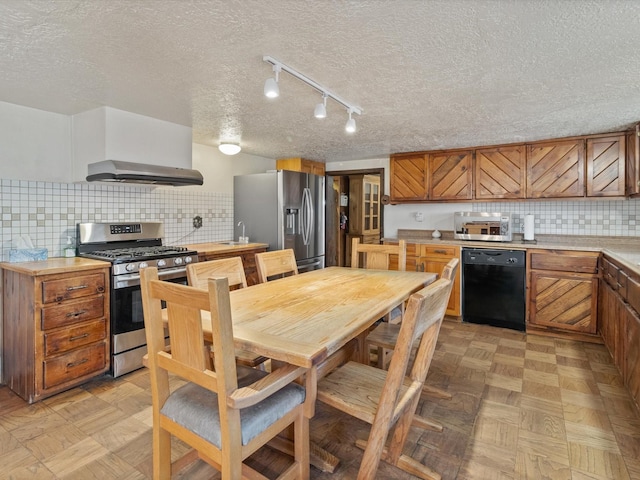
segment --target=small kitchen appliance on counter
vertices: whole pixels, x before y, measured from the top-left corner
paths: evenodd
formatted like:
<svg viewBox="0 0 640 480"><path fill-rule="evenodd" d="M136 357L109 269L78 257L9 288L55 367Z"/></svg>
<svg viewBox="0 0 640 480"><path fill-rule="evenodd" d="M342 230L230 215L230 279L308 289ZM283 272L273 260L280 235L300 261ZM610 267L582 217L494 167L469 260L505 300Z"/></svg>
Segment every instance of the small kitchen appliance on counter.
<svg viewBox="0 0 640 480"><path fill-rule="evenodd" d="M454 212L454 238L461 240L491 241L500 242L507 242L512 241L512 218L511 213L466 212Z"/></svg>
<svg viewBox="0 0 640 480"><path fill-rule="evenodd" d="M149 266L157 267L159 279L187 285L186 264L198 262L197 252L184 247L161 245L164 234L163 224L158 222L132 222L130 223L81 223L77 225L77 252L78 256L111 262L110 326L111 332L111 373L117 377L143 367L142 358L147 352L140 286L140 269Z"/></svg>

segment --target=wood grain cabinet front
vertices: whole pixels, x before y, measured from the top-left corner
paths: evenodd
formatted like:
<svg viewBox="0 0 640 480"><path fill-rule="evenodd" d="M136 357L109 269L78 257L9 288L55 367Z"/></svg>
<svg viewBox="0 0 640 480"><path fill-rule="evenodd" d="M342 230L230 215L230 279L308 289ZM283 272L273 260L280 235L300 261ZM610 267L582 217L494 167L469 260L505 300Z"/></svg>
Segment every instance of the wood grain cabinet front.
<svg viewBox="0 0 640 480"><path fill-rule="evenodd" d="M598 330L616 365L639 411L640 409L640 276L626 267L605 256L602 260L602 281L599 299L599 323Z"/></svg>
<svg viewBox="0 0 640 480"><path fill-rule="evenodd" d="M595 335L597 331L598 269L598 261L600 254L596 252L528 249L527 260L529 297L528 330L532 327L552 331L591 335Z"/></svg>
<svg viewBox="0 0 640 480"><path fill-rule="evenodd" d="M321 176L325 176L325 164L321 162L306 159L298 157L294 157L292 158L284 158L276 160L276 168L279 170L288 170L309 173Z"/></svg>
<svg viewBox="0 0 640 480"><path fill-rule="evenodd" d="M8 270L3 271L4 295L3 299L5 360L5 380L12 390L30 403L78 385L109 370L109 266L104 268L74 271L70 269L62 273L47 274L46 270L34 275Z"/></svg>
<svg viewBox="0 0 640 480"><path fill-rule="evenodd" d="M440 276L448 262L453 258L460 258L460 247L451 245L420 245L420 256L417 260L418 270L428 272L435 272ZM461 269L458 268L446 312L446 315L458 317L461 316Z"/></svg>

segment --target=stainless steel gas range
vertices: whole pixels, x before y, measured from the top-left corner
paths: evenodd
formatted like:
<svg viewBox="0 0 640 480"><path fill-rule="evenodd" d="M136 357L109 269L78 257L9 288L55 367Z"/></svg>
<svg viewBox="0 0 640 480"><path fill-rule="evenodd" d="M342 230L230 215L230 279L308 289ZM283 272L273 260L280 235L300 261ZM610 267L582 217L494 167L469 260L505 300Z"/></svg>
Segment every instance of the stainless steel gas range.
<svg viewBox="0 0 640 480"><path fill-rule="evenodd" d="M133 222L131 223L81 223L77 225L77 252L79 256L107 261L111 263L111 289L110 306L111 346L111 373L115 378L142 367L142 357L147 353L140 287L140 269L150 266L158 267L159 279L187 285L186 264L198 262L197 252L183 247L162 245L164 234L163 224L158 222Z"/></svg>

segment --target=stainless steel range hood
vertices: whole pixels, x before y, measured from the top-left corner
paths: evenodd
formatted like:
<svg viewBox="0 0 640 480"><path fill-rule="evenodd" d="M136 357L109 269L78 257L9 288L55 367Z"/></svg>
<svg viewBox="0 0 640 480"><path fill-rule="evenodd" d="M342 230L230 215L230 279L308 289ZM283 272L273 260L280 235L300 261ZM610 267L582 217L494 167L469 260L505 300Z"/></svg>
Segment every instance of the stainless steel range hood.
<svg viewBox="0 0 640 480"><path fill-rule="evenodd" d="M95 181L145 184L158 185L178 186L199 185L203 185L203 176L199 171L190 169L173 167L159 166L114 160L105 160L88 165L88 175L85 179L90 182Z"/></svg>

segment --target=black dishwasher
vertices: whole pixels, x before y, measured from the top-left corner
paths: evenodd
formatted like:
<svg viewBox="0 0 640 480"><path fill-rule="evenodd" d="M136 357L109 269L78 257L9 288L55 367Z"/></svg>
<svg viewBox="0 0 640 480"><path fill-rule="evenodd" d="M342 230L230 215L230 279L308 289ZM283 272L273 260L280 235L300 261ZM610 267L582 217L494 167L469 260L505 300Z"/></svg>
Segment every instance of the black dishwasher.
<svg viewBox="0 0 640 480"><path fill-rule="evenodd" d="M525 251L511 250L473 248L462 248L462 321L467 322L485 324L522 331L525 331L525 303L526 299L525 280Z"/></svg>

